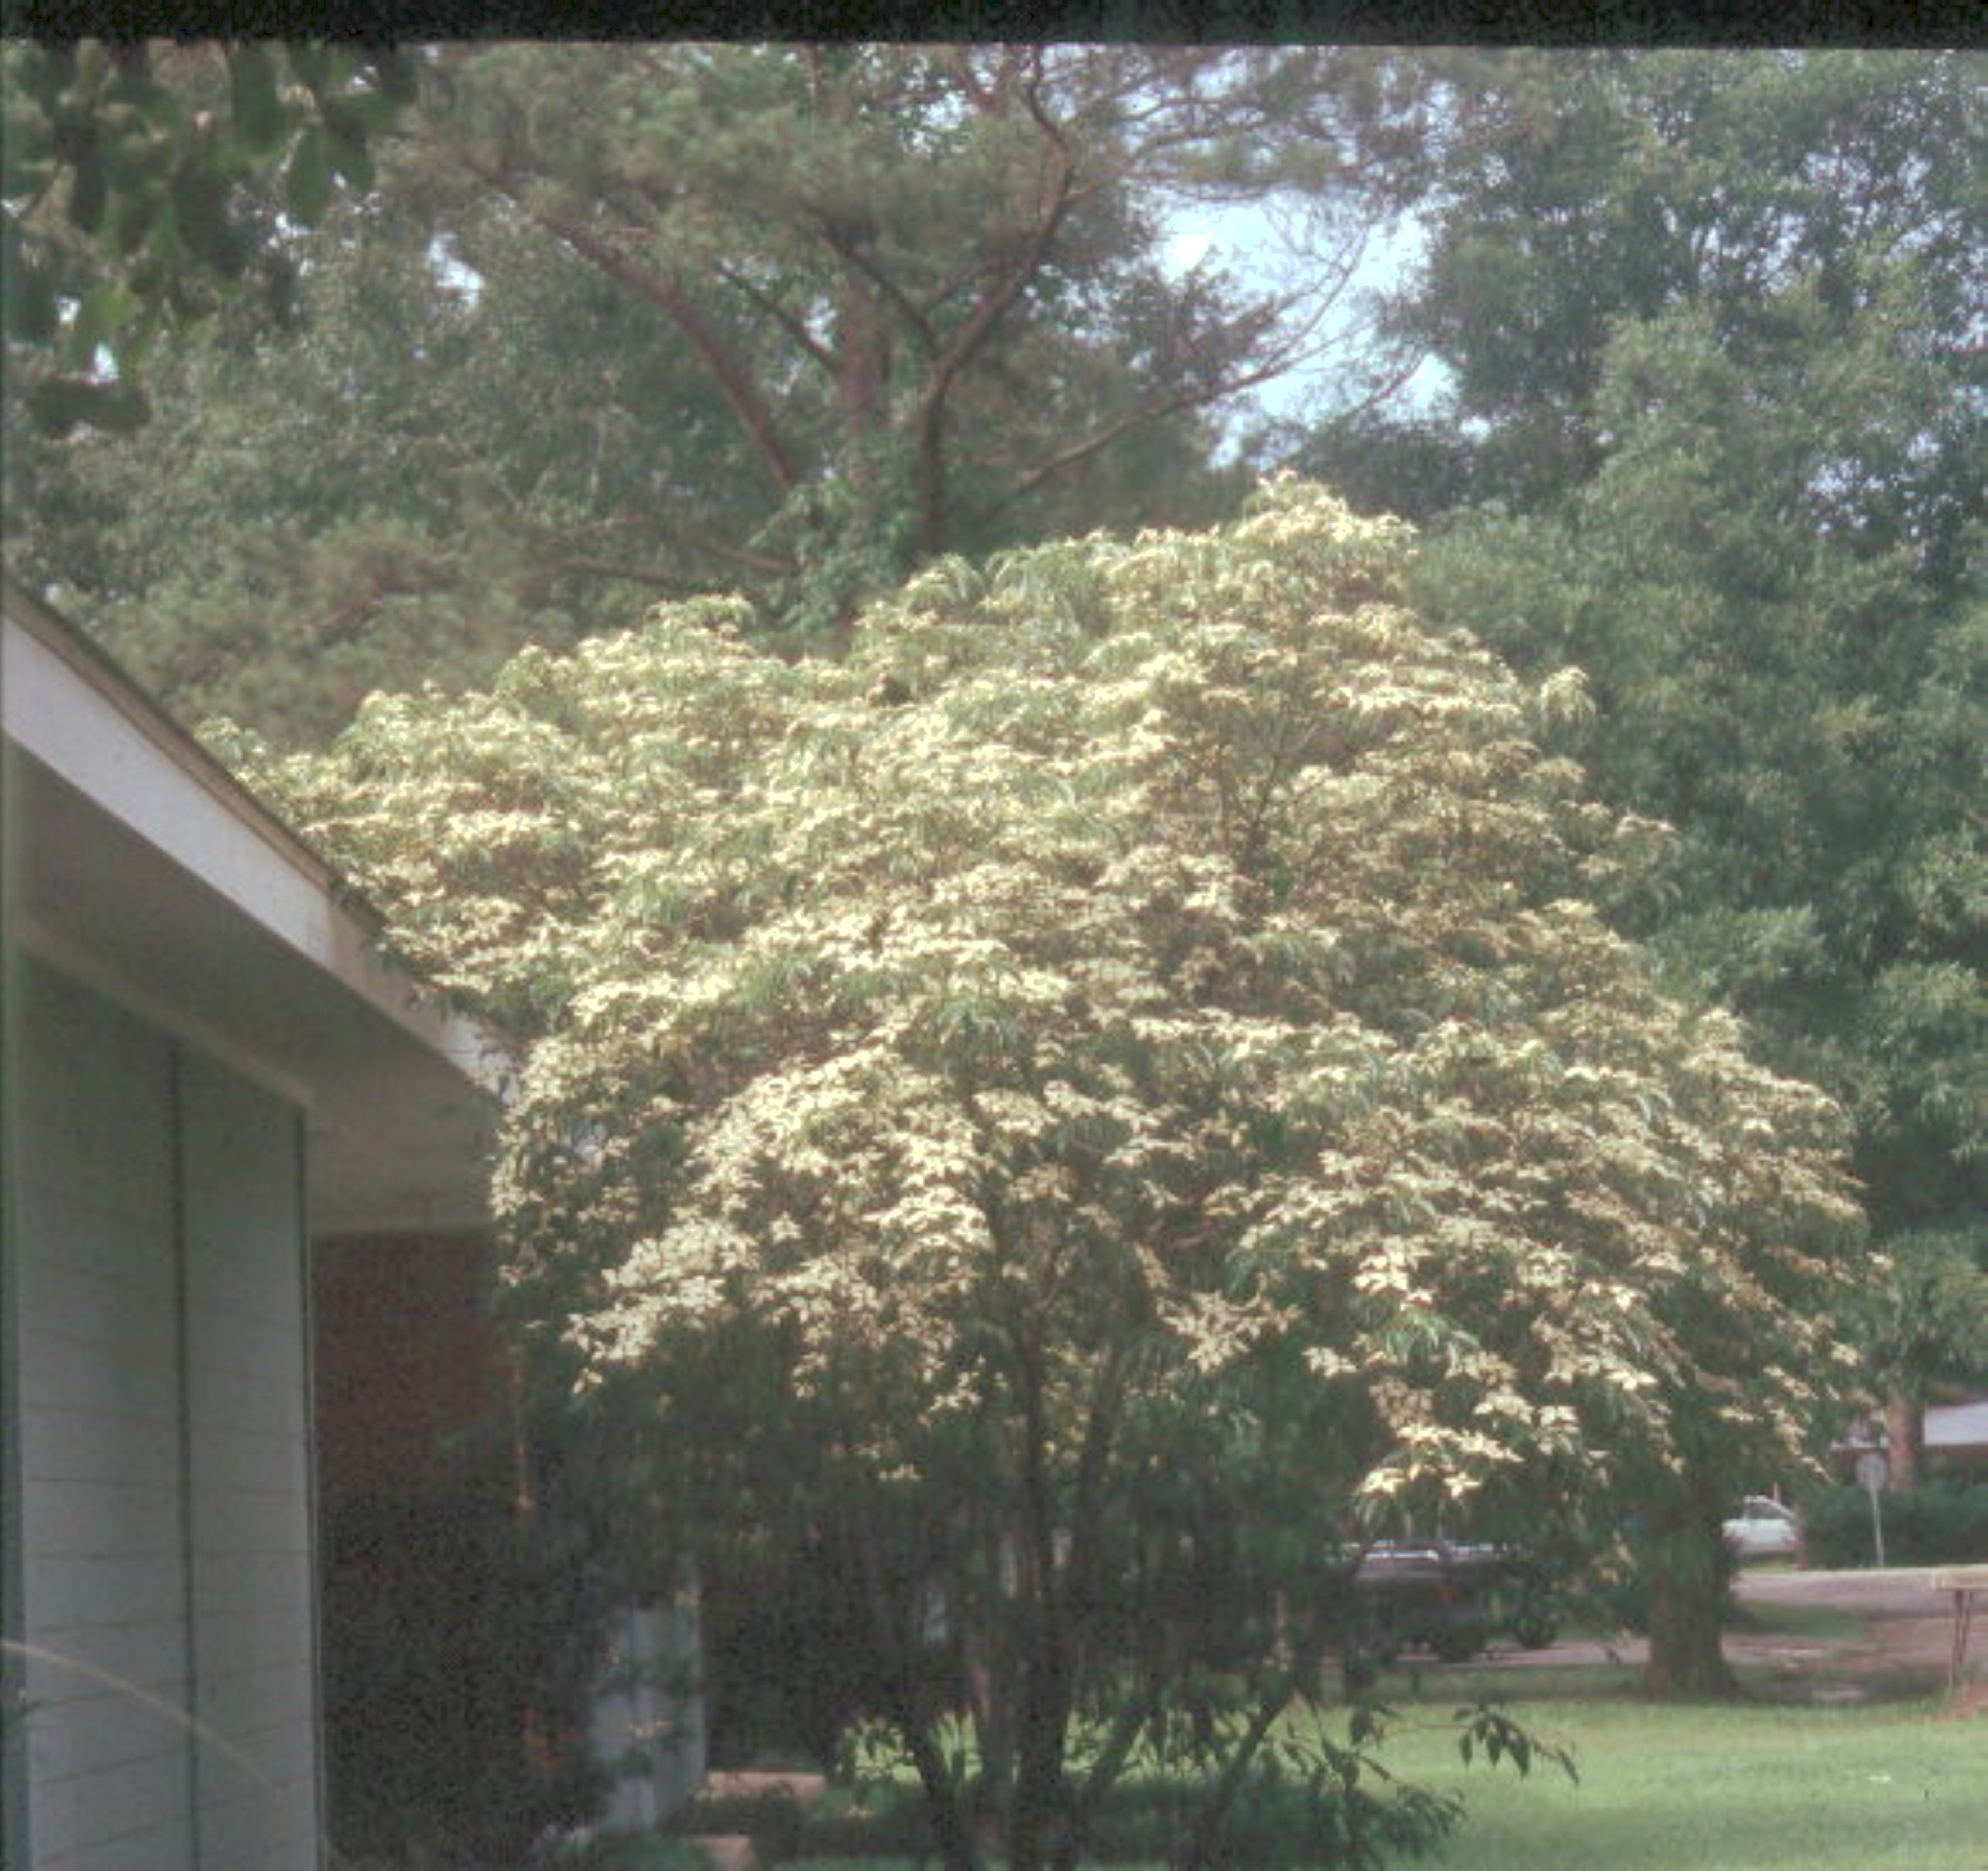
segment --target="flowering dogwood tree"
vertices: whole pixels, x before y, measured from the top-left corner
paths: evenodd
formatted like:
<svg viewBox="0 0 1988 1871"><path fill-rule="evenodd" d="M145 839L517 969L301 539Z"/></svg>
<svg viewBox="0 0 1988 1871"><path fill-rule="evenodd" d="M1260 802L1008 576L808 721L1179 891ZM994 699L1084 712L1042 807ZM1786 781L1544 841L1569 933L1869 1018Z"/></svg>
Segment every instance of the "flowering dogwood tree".
<svg viewBox="0 0 1988 1871"><path fill-rule="evenodd" d="M1073 1864L1103 1792L1142 1744L1158 1744L1217 1662L1253 1684L1178 1863L1202 1863L1280 1711L1317 1687L1316 1569L1330 1542L1392 1517L1604 1498L1718 1518L1718 1489L1745 1464L1798 1460L1816 1398L1841 1369L1828 1322L1838 1248L1854 1221L1827 1101L1750 1062L1729 1020L1667 1004L1594 906L1657 829L1581 802L1577 771L1542 750L1581 693L1571 677L1530 694L1467 636L1431 633L1397 602L1409 534L1287 481L1219 531L1087 540L933 568L866 616L846 661L787 663L743 644L722 603L686 604L563 658L527 652L484 695L376 697L333 752L259 772L384 909L404 952L519 1037L525 1062L499 1180L514 1284L603 1381L641 1392L685 1526L838 1527L859 1556L890 1707L955 1871L978 1864L973 1799L990 1806L1012 1865ZM969 1788L917 1658L937 1628L965 1646L984 1772ZM1387 1824L1340 1771L1341 1846L1354 1863Z"/></svg>

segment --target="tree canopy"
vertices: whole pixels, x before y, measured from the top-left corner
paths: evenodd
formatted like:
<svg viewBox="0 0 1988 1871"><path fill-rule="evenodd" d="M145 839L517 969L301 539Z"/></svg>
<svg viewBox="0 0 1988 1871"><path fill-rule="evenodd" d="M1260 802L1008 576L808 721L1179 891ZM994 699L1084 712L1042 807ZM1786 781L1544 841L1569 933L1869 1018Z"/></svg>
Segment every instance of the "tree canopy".
<svg viewBox="0 0 1988 1871"><path fill-rule="evenodd" d="M1591 477L1614 447L1598 397L1610 350L1627 329L1691 307L1723 353L1740 360L1784 352L1807 337L1787 323L1788 296L1799 288L1839 327L1871 315L1898 319L1895 280L1909 272L1917 299L1899 332L1906 354L1979 388L1981 59L1963 53L1605 51L1430 55L1444 77L1448 133L1419 164L1421 253L1391 294L1386 323L1445 367L1439 423L1475 468L1466 481L1449 461L1422 487L1405 486L1399 510L1426 514L1490 498L1527 510L1571 491ZM1324 427L1298 464L1350 485L1355 464L1400 481L1431 455L1422 420L1404 415L1392 449L1387 424L1364 417ZM1970 491L1963 408L1928 407L1909 490L1947 504Z"/></svg>
<svg viewBox="0 0 1988 1871"><path fill-rule="evenodd" d="M299 228L271 178L253 204L267 258L294 273L293 308L271 319L246 299L152 362L147 385L166 417L140 435L25 441L8 461L9 552L185 715L225 710L294 744L324 738L373 687L486 680L502 657L531 641L557 647L627 612L631 597L742 589L788 648L835 649L854 604L939 551L978 552L1109 525L1202 525L1232 511L1241 482L1218 464L1215 412L1319 346L1364 240L1393 212L1388 165L1425 108L1412 65L1382 52L1108 47L623 46L457 46L424 58L420 97L372 147L377 185ZM1243 201L1273 207L1300 252L1274 279L1172 258L1169 215ZM1346 350L1349 397L1385 382L1383 360Z"/></svg>
<svg viewBox="0 0 1988 1871"><path fill-rule="evenodd" d="M1675 827L1666 874L1621 925L1651 943L1670 987L1741 1008L1770 1061L1827 1086L1856 1116L1858 1165L1879 1244L1899 1262L1892 1299L1866 1321L1878 1374L1921 1394L1934 1369L1978 1386L1988 1369L1958 1356L1899 1359L1902 1344L1966 1339L1932 1316L1901 1337L1899 1315L1953 1288L1956 1251L1988 1278L1988 1105L1982 748L1988 745L1983 606L1981 60L1956 55L1612 54L1488 58L1460 95L1456 164L1437 180L1425 265L1401 286L1392 322L1427 339L1454 373L1445 404L1409 424L1374 414L1325 428L1297 458L1442 525L1422 566L1418 601L1472 628L1534 677L1570 661L1588 673L1598 712L1578 749L1601 798Z"/></svg>
<svg viewBox="0 0 1988 1871"><path fill-rule="evenodd" d="M1841 1366L1832 1325L1839 1252L1855 1218L1827 1099L1750 1062L1729 1016L1666 1000L1594 901L1636 880L1652 828L1581 800L1577 769L1545 749L1583 699L1571 676L1526 690L1466 632L1424 625L1400 601L1409 535L1286 481L1224 529L1089 540L935 566L861 617L846 660L786 662L743 640L737 603L665 605L639 630L516 659L486 692L377 697L326 755L253 761L251 769L379 903L401 949L519 1041L524 1061L499 1180L514 1285L543 1328L651 1413L658 1485L693 1544L832 1518L876 1563L883 1535L984 1667L983 1735L1009 1738L999 1809L1015 1864L1072 1863L1096 1800L1141 1731L1160 1734L1211 1663L1210 1577L1262 1608L1283 1592L1293 1628L1234 1657L1260 1699L1231 1740L1241 1775L1292 1691L1317 1693L1318 1569L1340 1538L1446 1504L1652 1506L1799 1454ZM878 1591L872 1629L951 1866L977 1863L962 1786L915 1664L930 1598ZM1204 1863L1239 1782L1225 1768L1182 1864Z"/></svg>

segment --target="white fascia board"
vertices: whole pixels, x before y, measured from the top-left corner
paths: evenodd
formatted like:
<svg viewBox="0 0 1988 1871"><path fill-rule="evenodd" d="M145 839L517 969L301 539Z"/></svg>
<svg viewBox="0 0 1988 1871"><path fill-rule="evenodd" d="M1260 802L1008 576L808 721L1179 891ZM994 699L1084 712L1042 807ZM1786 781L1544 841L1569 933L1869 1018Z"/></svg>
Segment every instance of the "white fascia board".
<svg viewBox="0 0 1988 1871"><path fill-rule="evenodd" d="M419 999L411 981L380 954L373 935L334 895L336 873L149 703L44 626L29 628L9 596L4 643L4 723L5 736L248 917L449 1061L471 1081L498 1093L508 1078L508 1062L473 1022Z"/></svg>
<svg viewBox="0 0 1988 1871"><path fill-rule="evenodd" d="M1932 1451L1988 1447L1988 1400L1964 1404L1929 1407L1924 1413L1925 1447Z"/></svg>

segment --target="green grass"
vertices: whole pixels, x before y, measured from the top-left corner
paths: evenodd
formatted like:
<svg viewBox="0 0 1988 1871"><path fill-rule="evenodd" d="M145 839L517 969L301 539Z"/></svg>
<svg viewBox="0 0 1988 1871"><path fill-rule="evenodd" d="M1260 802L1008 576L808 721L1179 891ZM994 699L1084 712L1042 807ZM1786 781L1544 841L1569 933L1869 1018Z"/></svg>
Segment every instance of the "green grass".
<svg viewBox="0 0 1988 1871"><path fill-rule="evenodd" d="M1523 1705L1527 1724L1575 1745L1582 1778L1577 1786L1551 1768L1527 1778L1462 1767L1449 1741L1431 1734L1401 1734L1385 1756L1393 1771L1466 1795L1465 1824L1431 1863L1464 1871L1828 1871L1889 1866L1901 1871L1988 1871L1988 1727L1924 1703L1835 1708L1775 1706L1659 1707L1627 1700L1540 1700Z"/></svg>
<svg viewBox="0 0 1988 1871"><path fill-rule="evenodd" d="M1451 1678L1416 1700L1397 1697L1402 1721L1381 1754L1391 1772L1465 1796L1467 1815L1450 1842L1422 1864L1440 1871L1988 1871L1988 1718L1950 1714L1936 1700L1835 1707L1766 1704L1658 1706L1628 1694L1631 1672L1597 1670L1543 1672L1521 1684L1508 1675ZM1481 1690L1513 1696L1513 1712L1544 1738L1573 1744L1581 1775L1577 1785L1549 1765L1521 1780L1508 1767L1463 1766L1452 1736L1429 1726ZM910 1859L809 1860L809 1871L909 1871Z"/></svg>

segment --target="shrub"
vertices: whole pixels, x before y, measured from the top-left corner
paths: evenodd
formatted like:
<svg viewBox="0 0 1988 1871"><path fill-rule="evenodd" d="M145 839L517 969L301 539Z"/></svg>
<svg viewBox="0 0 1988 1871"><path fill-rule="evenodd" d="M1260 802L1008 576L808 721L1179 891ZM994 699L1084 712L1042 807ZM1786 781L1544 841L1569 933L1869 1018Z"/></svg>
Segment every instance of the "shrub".
<svg viewBox="0 0 1988 1871"><path fill-rule="evenodd" d="M1880 1500L1887 1562L1897 1565L1922 1565L1988 1561L1988 1487L1945 1480L1882 1494ZM1875 1562L1871 1505L1866 1491L1853 1484L1820 1490L1803 1502L1808 1563L1824 1569L1871 1565Z"/></svg>

